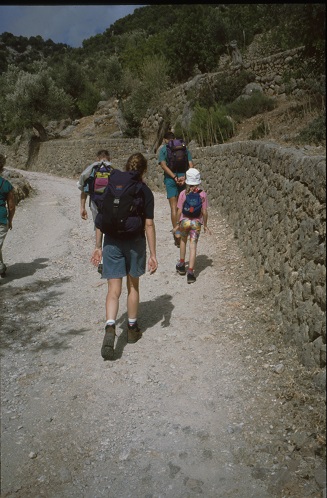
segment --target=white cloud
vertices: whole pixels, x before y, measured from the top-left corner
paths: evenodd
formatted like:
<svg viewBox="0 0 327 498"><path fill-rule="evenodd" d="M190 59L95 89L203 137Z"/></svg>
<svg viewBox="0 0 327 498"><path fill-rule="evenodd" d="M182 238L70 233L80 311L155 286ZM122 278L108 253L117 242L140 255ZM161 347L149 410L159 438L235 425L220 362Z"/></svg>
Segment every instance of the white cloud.
<svg viewBox="0 0 327 498"><path fill-rule="evenodd" d="M82 41L95 35L103 32L118 19L126 16L143 5L68 5L46 6L42 5L14 6L0 6L0 33L7 32L11 33L17 36L23 36L27 37L40 35L45 40L50 39L56 43L66 43L73 47L82 46Z"/></svg>

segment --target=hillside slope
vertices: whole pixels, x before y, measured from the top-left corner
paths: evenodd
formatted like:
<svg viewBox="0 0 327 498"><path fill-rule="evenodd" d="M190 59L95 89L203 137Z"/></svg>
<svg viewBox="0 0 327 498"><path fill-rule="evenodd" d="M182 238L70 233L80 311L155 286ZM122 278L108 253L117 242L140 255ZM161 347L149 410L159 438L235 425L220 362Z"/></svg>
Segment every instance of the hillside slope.
<svg viewBox="0 0 327 498"><path fill-rule="evenodd" d="M261 134L258 139L270 141L277 143L284 146L294 146L298 148L306 147L307 152L321 154L326 148L326 142L316 143L309 143L305 145L298 145L296 138L300 132L308 126L319 114L318 110L310 107L310 101L308 97L301 100L292 98L276 97L276 108L271 111L260 114L244 120L236 126L236 134L227 142L234 142L251 139L258 129ZM84 117L77 121L76 126L71 126L64 131L63 136L73 139L80 139L88 137L101 138L110 138L120 133L119 123L116 118L117 114L117 103L112 100L102 104L94 115Z"/></svg>

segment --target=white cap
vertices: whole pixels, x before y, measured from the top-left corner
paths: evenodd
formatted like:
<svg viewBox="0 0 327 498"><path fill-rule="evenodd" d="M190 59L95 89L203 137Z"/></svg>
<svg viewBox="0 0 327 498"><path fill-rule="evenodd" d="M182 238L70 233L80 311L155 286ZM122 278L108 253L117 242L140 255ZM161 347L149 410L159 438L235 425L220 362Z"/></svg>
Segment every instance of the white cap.
<svg viewBox="0 0 327 498"><path fill-rule="evenodd" d="M185 183L188 185L197 185L201 183L201 180L200 173L197 169L193 168L189 168L186 172L186 179Z"/></svg>

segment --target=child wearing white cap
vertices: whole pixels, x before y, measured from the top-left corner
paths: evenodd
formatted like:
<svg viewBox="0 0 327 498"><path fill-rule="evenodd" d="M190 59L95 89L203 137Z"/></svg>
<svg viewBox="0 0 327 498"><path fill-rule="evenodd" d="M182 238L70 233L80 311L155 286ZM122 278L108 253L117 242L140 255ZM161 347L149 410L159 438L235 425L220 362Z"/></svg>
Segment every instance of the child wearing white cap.
<svg viewBox="0 0 327 498"><path fill-rule="evenodd" d="M194 274L194 269L196 260L197 244L200 234L202 224L205 233L212 234L207 225L208 217L208 202L206 192L200 188L201 180L200 172L195 168L190 168L186 173L186 189L179 194L177 205L177 219L179 220L173 231L179 230L181 235L180 248L180 259L176 267L177 272L181 275L186 275L185 261L186 249L188 237L190 241L189 265L187 272L187 283L193 283L197 280Z"/></svg>

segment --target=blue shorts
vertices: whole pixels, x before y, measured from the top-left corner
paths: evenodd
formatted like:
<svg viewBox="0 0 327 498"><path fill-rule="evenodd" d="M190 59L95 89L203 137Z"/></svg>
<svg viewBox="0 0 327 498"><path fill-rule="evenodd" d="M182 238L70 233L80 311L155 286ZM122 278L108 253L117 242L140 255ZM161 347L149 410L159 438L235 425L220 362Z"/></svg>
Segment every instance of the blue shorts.
<svg viewBox="0 0 327 498"><path fill-rule="evenodd" d="M128 275L128 274L135 278L139 277L145 273L146 263L146 238L141 236L140 236L135 239L126 239L122 240L118 239L114 239L107 235L104 236L103 255L103 267L101 279L111 279L122 278Z"/></svg>
<svg viewBox="0 0 327 498"><path fill-rule="evenodd" d="M165 176L164 179L164 183L166 187L167 197L167 199L174 197L178 197L181 191L185 189L185 185L181 186L177 185L174 179L170 177ZM185 176L185 173L177 173L177 177Z"/></svg>

